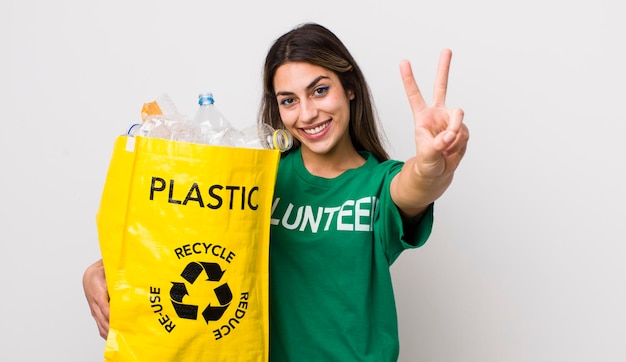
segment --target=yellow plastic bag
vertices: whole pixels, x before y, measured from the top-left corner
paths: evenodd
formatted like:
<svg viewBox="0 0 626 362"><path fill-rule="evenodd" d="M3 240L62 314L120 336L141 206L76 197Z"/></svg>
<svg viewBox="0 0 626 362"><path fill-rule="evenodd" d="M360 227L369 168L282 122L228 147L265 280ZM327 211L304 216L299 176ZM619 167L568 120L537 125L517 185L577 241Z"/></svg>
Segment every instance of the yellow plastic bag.
<svg viewBox="0 0 626 362"><path fill-rule="evenodd" d="M116 140L97 216L98 233L110 297L110 329L104 352L105 361L267 361L269 348L268 291L269 231L272 199L279 156L279 151L209 146L150 138L121 136Z"/></svg>

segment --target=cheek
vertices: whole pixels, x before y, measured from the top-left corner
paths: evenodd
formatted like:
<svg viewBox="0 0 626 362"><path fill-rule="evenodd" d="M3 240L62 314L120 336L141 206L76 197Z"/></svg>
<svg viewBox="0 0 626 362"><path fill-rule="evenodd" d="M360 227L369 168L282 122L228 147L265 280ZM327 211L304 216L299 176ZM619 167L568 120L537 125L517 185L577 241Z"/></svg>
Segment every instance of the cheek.
<svg viewBox="0 0 626 362"><path fill-rule="evenodd" d="M279 115L283 124L288 128L292 127L295 123L295 118L293 112L289 112L288 110L283 109L279 109Z"/></svg>
<svg viewBox="0 0 626 362"><path fill-rule="evenodd" d="M346 112L346 110L349 114L350 106L350 101L347 97L340 95L335 95L334 97L330 98L327 99L327 102L326 107L331 110L332 110L333 113L339 113Z"/></svg>

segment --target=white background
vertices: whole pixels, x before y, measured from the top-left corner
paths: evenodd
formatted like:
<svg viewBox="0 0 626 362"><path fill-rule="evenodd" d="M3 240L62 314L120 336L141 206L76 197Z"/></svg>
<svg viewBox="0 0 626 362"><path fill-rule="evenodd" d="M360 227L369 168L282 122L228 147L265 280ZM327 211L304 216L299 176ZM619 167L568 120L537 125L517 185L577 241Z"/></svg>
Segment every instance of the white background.
<svg viewBox="0 0 626 362"><path fill-rule="evenodd" d="M624 85L626 81L624 46L626 30L619 1L514 1L314 1L310 2L260 1L151 1L5 0L0 5L0 239L0 361L100 361L104 349L83 294L80 277L87 266L100 257L94 221L114 139L140 118L141 105L166 92L184 114L194 114L197 92L213 90L220 109L237 127L254 123L260 98L262 61L272 40L301 22L316 21L332 29L352 52L369 80L394 158L405 160L413 151L411 113L399 78L398 65L402 58L411 59L418 82L429 99L439 51L446 46L454 51L447 104L464 109L471 134L469 149L452 186L436 205L436 222L431 239L423 248L403 254L393 267L401 334L401 361L626 361L626 247L625 216Z"/></svg>

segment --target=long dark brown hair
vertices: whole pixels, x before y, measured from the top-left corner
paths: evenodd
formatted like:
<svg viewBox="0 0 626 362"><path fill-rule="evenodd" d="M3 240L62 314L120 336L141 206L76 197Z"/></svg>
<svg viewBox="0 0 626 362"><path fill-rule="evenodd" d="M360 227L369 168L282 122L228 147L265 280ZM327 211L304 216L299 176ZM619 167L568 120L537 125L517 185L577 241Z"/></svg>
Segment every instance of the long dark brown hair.
<svg viewBox="0 0 626 362"><path fill-rule="evenodd" d="M277 129L284 128L280 115L274 87L274 76L277 68L288 62L305 62L325 68L336 73L345 91L351 90L356 95L350 103L350 111L349 134L356 151L369 151L381 162L390 158L381 141L382 133L379 128L369 87L359 67L345 46L334 33L319 24L307 23L298 26L280 37L274 42L267 54L264 67L263 80L264 91L259 114L260 121L268 124Z"/></svg>

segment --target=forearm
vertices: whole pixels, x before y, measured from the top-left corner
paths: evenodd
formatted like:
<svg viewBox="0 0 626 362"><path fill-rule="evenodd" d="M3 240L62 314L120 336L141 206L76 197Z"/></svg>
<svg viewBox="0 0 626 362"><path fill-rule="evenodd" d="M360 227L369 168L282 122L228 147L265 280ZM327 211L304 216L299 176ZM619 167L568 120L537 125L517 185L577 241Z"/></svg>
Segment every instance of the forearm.
<svg viewBox="0 0 626 362"><path fill-rule="evenodd" d="M405 218L411 219L417 217L421 214L436 200L442 195L452 182L453 177L453 173L444 173L437 177L425 177L420 174L416 166L416 162L415 158L410 158L404 165L402 169L393 179L390 186L390 191L392 199Z"/></svg>

